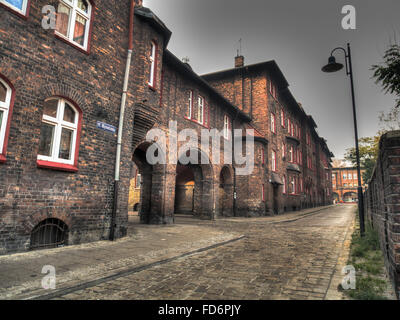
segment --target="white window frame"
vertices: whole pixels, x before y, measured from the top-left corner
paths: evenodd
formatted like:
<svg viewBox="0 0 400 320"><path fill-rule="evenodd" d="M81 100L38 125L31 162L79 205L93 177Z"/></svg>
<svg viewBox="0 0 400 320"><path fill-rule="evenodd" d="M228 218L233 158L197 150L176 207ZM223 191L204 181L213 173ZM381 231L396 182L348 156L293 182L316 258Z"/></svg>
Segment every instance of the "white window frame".
<svg viewBox="0 0 400 320"><path fill-rule="evenodd" d="M271 162L272 160L271 169L274 172L276 172L276 152L274 151L272 151Z"/></svg>
<svg viewBox="0 0 400 320"><path fill-rule="evenodd" d="M292 185L292 189L290 194L294 194L292 195L296 194L296 183L295 178L293 175L290 183Z"/></svg>
<svg viewBox="0 0 400 320"><path fill-rule="evenodd" d="M59 0L61 3L70 9L70 13L67 36L64 35L56 30L55 31L56 34L66 40L72 43L78 47L83 49L83 50L87 51L88 47L89 39L90 34L89 34L91 23L92 9L92 5L89 0L87 0L88 4L88 14L78 8L78 0ZM87 23L86 24L84 36L85 36L84 45L78 43L73 40L73 36L76 22L76 16L78 15L85 19Z"/></svg>
<svg viewBox="0 0 400 320"><path fill-rule="evenodd" d="M203 125L204 123L204 98L201 96L199 96L198 99L198 122Z"/></svg>
<svg viewBox="0 0 400 320"><path fill-rule="evenodd" d="M3 117L1 125L0 134L0 155L1 153L2 155L5 142L5 133L6 135L8 121L10 104L11 104L12 90L8 84L0 78L0 83L5 86L6 90L6 101L4 102L0 101L0 110L3 111Z"/></svg>
<svg viewBox="0 0 400 320"><path fill-rule="evenodd" d="M55 126L53 138L51 157L46 156L42 155L38 155L37 159L39 160L58 163L70 165L74 165L75 161L76 146L78 130L79 113L75 106L66 100L61 98L51 98L46 101L53 100L58 100L57 113L56 118L43 114L41 122L42 122ZM74 131L73 132L71 151L71 155L70 160L63 159L59 158L60 145L61 141L61 134L63 128ZM65 107L66 102L75 112L75 119L74 123L70 123L63 120L64 113Z"/></svg>
<svg viewBox="0 0 400 320"><path fill-rule="evenodd" d="M157 44L153 41L151 41L151 51L150 60L151 64L150 73L150 78L148 84L149 86L154 87L155 74L156 64L156 52Z"/></svg>
<svg viewBox="0 0 400 320"><path fill-rule="evenodd" d="M228 140L229 139L230 125L230 118L225 113L224 118L224 138Z"/></svg>
<svg viewBox="0 0 400 320"><path fill-rule="evenodd" d="M273 113L271 113L271 131L274 133L276 133L276 121L275 114Z"/></svg>
<svg viewBox="0 0 400 320"><path fill-rule="evenodd" d="M20 9L14 6L10 3L5 0L0 0L0 4L1 3L15 11L21 14L22 15L26 16L28 4L28 0L23 0L22 7L22 9Z"/></svg>
<svg viewBox="0 0 400 320"><path fill-rule="evenodd" d="M188 111L189 111L188 118L191 119L192 119L193 105L193 91L191 90L189 91L188 108L189 106Z"/></svg>

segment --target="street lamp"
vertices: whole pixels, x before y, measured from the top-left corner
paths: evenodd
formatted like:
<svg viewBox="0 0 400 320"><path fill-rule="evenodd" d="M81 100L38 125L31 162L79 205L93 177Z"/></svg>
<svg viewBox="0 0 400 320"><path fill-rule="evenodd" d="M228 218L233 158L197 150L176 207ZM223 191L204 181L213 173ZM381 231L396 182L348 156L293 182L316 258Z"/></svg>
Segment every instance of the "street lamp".
<svg viewBox="0 0 400 320"><path fill-rule="evenodd" d="M360 226L360 232L362 237L365 231L364 218L363 192L361 181L360 156L359 153L358 135L357 122L355 101L354 88L353 76L351 54L350 44L348 42L347 47L347 53L344 48L340 47L336 48L332 51L327 65L322 68L322 72L331 73L336 72L343 69L343 64L336 62L336 59L333 55L334 51L341 50L345 53L345 57L346 75L350 77L352 98L353 114L355 137L356 153L357 166L358 180L358 203Z"/></svg>

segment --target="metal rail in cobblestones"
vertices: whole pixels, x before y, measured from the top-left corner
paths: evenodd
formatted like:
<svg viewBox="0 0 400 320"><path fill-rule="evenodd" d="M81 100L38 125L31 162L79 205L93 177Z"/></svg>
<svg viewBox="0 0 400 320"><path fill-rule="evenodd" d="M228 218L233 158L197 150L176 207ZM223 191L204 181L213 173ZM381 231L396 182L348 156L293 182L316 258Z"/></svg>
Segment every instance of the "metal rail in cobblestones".
<svg viewBox="0 0 400 320"><path fill-rule="evenodd" d="M202 248L189 252L170 258L158 261L145 265L131 268L106 277L87 282L67 288L61 289L56 291L49 294L35 296L23 299L26 300L50 300L56 298L78 291L93 287L106 282L110 281L136 273L158 266L192 255L200 253L216 248L229 244L234 243L247 237L243 234L242 236L223 242Z"/></svg>

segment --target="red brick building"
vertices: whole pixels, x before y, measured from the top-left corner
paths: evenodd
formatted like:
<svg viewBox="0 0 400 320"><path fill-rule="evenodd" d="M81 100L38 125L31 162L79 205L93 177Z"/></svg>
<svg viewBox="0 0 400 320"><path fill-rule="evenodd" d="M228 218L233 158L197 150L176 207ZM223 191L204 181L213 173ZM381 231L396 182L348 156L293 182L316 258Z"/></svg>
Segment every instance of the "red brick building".
<svg viewBox="0 0 400 320"><path fill-rule="evenodd" d="M357 167L339 167L332 169L332 178L333 198L338 204L343 202L348 203L358 202L358 184ZM367 187L366 186L361 175L361 182L363 187ZM361 170L362 175L366 170Z"/></svg>
<svg viewBox="0 0 400 320"><path fill-rule="evenodd" d="M130 181L139 170L141 192L139 210L142 223L173 223L175 213L190 213L196 216L209 219L225 216L256 216L277 214L286 211L331 203L331 154L324 140L317 135L315 122L296 101L288 89L288 83L274 61L251 66L238 65L233 69L201 77L166 49L172 32L150 9L143 7L140 0L123 0L111 3L105 0L55 0L57 12L54 29L43 28L42 8L49 4L43 0L0 0L0 254L30 249L79 243L125 236L127 232ZM178 131L191 128L200 134L202 129L216 129L225 133L220 141L236 146L228 133L236 129L254 129L255 167L250 175L238 175L239 164L185 163L183 154L179 154L176 164L149 164L145 153L161 142L145 138L151 129L159 129L169 137L170 121L176 121ZM208 157L212 152L195 147L201 156Z"/></svg>

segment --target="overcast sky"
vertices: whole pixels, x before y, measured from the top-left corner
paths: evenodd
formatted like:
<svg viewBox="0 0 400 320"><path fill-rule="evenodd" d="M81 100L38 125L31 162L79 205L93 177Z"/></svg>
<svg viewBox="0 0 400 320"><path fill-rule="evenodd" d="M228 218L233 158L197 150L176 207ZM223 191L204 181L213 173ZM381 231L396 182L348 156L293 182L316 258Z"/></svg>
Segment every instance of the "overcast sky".
<svg viewBox="0 0 400 320"><path fill-rule="evenodd" d="M251 64L275 59L290 85L290 89L297 101L301 102L307 113L312 115L318 125L317 132L328 141L328 145L336 158L342 158L347 148L354 146L354 135L349 78L345 75L345 71L332 74L321 73L321 67L326 64L330 53L333 48L351 43L355 84L359 132L360 137L374 135L380 128L378 117L380 111L388 111L394 104L395 97L383 93L380 86L375 84L370 69L371 65L379 63L388 45L397 32L397 41L400 42L400 0L275 0L144 0L143 5L153 10L173 33L168 47L178 58L189 57L192 68L200 75L233 67L234 57L238 48L238 40L242 38L242 53L245 57L245 64ZM341 26L343 15L341 11L343 6L348 4L353 5L357 13L357 30L343 30ZM336 55L338 61L344 63L344 56L339 51Z"/></svg>

